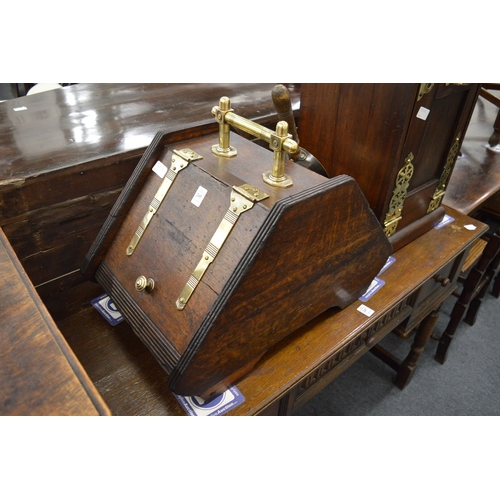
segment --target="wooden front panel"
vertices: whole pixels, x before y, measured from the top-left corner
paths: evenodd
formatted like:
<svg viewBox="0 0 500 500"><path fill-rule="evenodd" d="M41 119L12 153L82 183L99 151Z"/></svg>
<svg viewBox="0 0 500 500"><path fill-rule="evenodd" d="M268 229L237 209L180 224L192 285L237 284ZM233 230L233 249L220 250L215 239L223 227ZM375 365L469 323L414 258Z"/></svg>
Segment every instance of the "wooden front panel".
<svg viewBox="0 0 500 500"><path fill-rule="evenodd" d="M417 84L335 84L303 84L301 88L301 103L298 132L301 146L318 158L330 176L345 174L352 176L357 182L380 222L383 222L394 187L397 171L403 166L401 162L402 150L417 90Z"/></svg>
<svg viewBox="0 0 500 500"><path fill-rule="evenodd" d="M132 256L126 256L126 250L162 181L158 175L152 172L117 235L105 258L104 262L124 288L130 299L136 302L143 314L149 316L163 331L168 324L165 334L179 353L183 352L220 293L267 214L267 209L258 204L240 216L216 260L210 266L189 301L189 312L177 310L176 301L200 260L207 245L230 206L231 186L223 183L202 170L203 163L212 160L211 143L206 143L202 149L198 146L195 151L205 157L178 173L160 208L144 233ZM151 294L135 291L135 279L142 275L155 280L155 290ZM190 202L200 186L208 190L199 208ZM175 145L159 155L159 160L170 168L172 151L182 146Z"/></svg>
<svg viewBox="0 0 500 500"><path fill-rule="evenodd" d="M426 214L434 194L441 180L445 180L444 189L451 177L454 165L460 149L477 97L479 85L471 84L463 87L444 84L435 84L431 91L415 103L409 128L403 151L404 159L410 152L415 157L412 161L414 168L403 210L403 217L398 226L399 231Z"/></svg>
<svg viewBox="0 0 500 500"><path fill-rule="evenodd" d="M419 84L303 84L301 92L301 105L299 134L302 146L318 157L330 175L347 174L353 176L360 186L381 224L388 223L387 233L395 249L400 248L432 227L442 217L441 198L436 198L436 188L443 189L451 175L455 159L472 112L479 87L478 83L461 86L434 84L422 92ZM397 225L390 230L389 222L400 215ZM412 176L407 175L411 167L413 171ZM395 207L391 206L394 193ZM397 215L395 208L403 210Z"/></svg>

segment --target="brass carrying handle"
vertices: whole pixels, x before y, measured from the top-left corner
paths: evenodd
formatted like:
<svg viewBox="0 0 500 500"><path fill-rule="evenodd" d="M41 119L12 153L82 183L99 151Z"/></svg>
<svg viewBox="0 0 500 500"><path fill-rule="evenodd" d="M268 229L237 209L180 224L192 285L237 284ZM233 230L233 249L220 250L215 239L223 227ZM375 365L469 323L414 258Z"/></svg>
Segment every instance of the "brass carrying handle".
<svg viewBox="0 0 500 500"><path fill-rule="evenodd" d="M278 122L275 132L259 124L235 114L230 107L230 101L228 97L222 97L218 106L213 106L212 113L219 124L219 144L212 147L212 151L215 155L225 157L231 157L237 154L236 148L230 146L230 125L255 137L263 140L267 142L274 153L274 158L272 170L263 174L264 181L271 185L281 187L287 187L293 185L292 179L284 173L285 157L285 152L292 154L299 152L299 147L297 142L293 140L288 132L288 125L286 121L282 121Z"/></svg>
<svg viewBox="0 0 500 500"><path fill-rule="evenodd" d="M282 144L273 143L273 138L277 137L275 132L259 124L234 113L230 106L230 100L226 97L222 97L218 106L212 107L212 113L215 117L217 122L222 125L226 124L231 125L259 139L266 141L273 150L277 146L281 145L283 150L289 153L294 153L299 150L297 142L288 136L283 140L278 142ZM229 142L229 137L227 143L220 149L226 149Z"/></svg>

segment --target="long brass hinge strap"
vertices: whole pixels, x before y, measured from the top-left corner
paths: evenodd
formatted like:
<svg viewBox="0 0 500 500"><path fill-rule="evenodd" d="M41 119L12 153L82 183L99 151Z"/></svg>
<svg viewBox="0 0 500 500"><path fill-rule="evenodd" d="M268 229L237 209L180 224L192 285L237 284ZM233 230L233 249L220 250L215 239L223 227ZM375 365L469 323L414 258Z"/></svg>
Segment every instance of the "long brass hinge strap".
<svg viewBox="0 0 500 500"><path fill-rule="evenodd" d="M398 223L402 218L401 215L406 197L409 184L414 172L414 167L412 162L414 158L414 154L410 152L406 158L403 166L398 173L395 186L392 197L389 204L389 210L384 221L384 231L387 237L392 236L396 231Z"/></svg>
<svg viewBox="0 0 500 500"><path fill-rule="evenodd" d="M131 240L125 253L130 257L135 250L144 233L166 196L178 173L189 165L191 161L203 159L202 156L189 149L184 149L181 151L174 150L172 156L171 165L162 183L158 189L148 209Z"/></svg>
<svg viewBox="0 0 500 500"><path fill-rule="evenodd" d="M253 186L245 185L238 187L233 186L231 193L231 201L230 206L203 253L201 258L196 267L177 300L176 305L178 310L183 310L202 278L209 266L215 259L241 214L251 209L257 201L267 198L269 196Z"/></svg>
<svg viewBox="0 0 500 500"><path fill-rule="evenodd" d="M441 174L439 182L431 199L427 210L427 214L439 208L446 192L447 184L459 151L461 133L459 133L449 151L445 165Z"/></svg>

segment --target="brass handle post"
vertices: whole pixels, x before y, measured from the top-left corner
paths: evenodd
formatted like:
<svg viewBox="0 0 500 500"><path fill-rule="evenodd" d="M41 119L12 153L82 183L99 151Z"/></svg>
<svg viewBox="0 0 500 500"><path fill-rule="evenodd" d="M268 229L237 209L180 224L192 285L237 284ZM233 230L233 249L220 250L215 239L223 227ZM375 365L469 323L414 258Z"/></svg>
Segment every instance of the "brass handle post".
<svg viewBox="0 0 500 500"><path fill-rule="evenodd" d="M236 156L237 152L236 148L230 146L230 125L227 119L227 115L233 111L230 107L230 101L228 97L223 97L220 99L219 106L212 107L212 113L219 124L219 144L212 147L213 153L219 156L226 157L231 157Z"/></svg>

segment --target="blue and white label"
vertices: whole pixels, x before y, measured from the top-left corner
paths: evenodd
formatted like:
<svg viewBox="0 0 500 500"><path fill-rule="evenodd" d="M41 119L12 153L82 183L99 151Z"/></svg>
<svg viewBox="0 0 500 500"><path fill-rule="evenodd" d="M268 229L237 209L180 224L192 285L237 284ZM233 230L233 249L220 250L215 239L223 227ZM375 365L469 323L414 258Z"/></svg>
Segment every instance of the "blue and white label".
<svg viewBox="0 0 500 500"><path fill-rule="evenodd" d="M359 299L363 302L365 302L375 294L385 283L386 282L376 276L372 281L368 289Z"/></svg>
<svg viewBox="0 0 500 500"><path fill-rule="evenodd" d="M174 394L178 401L189 416L220 416L244 402L245 398L234 385L225 392L211 401L207 403L202 399L196 396L187 396L187 397Z"/></svg>
<svg viewBox="0 0 500 500"><path fill-rule="evenodd" d="M91 303L112 326L113 326L123 321L124 319L123 317L112 300L106 293L90 301Z"/></svg>
<svg viewBox="0 0 500 500"><path fill-rule="evenodd" d="M396 258L392 256L389 256L386 262L379 272L377 276L379 276L389 267L396 261Z"/></svg>
<svg viewBox="0 0 500 500"><path fill-rule="evenodd" d="M441 221L435 225L434 224L434 228L438 229L446 225L455 220L454 218L448 215L445 215Z"/></svg>

